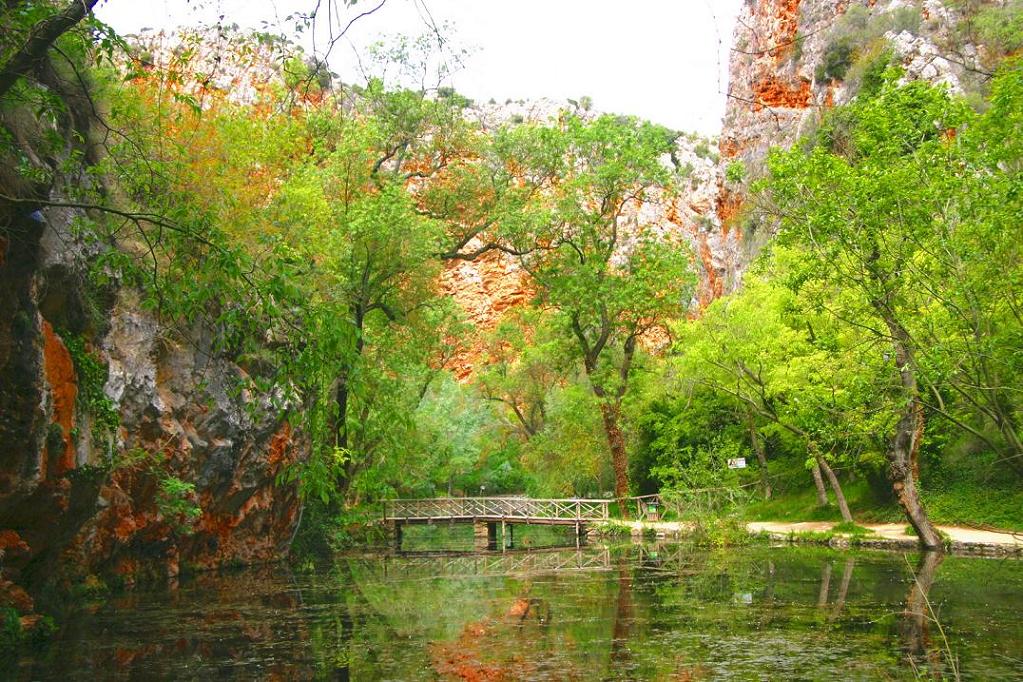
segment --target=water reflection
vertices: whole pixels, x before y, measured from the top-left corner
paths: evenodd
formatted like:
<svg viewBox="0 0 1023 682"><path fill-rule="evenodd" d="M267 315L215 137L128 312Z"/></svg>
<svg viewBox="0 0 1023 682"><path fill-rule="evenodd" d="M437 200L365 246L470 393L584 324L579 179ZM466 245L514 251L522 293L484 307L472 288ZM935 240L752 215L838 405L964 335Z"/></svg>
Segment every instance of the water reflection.
<svg viewBox="0 0 1023 682"><path fill-rule="evenodd" d="M913 582L906 600L906 605L900 625L907 655L907 661L916 672L925 673L936 679L941 679L945 661L954 667L955 655L951 650L943 649L944 641L936 645L932 636L932 624L941 629L940 623L931 611L929 595L936 578L937 570L945 557L941 552L927 552L920 555Z"/></svg>
<svg viewBox="0 0 1023 682"><path fill-rule="evenodd" d="M1023 671L1023 563L925 555L909 557L882 553L850 554L821 549L765 548L707 552L676 545L629 546L475 554L455 551L341 557L311 573L293 574L283 565L228 574L206 574L182 580L178 589L140 589L71 614L52 647L0 670L0 677L20 679L222 678L257 679L678 680L713 679L867 679L953 676L951 652L965 680L1013 677Z"/></svg>

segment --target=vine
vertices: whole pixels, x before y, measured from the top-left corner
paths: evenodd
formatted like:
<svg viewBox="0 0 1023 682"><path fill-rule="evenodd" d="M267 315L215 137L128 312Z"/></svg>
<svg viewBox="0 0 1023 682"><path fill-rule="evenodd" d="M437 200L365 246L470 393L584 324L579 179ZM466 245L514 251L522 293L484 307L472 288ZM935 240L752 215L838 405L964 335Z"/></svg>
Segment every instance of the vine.
<svg viewBox="0 0 1023 682"><path fill-rule="evenodd" d="M78 378L80 405L92 418L91 432L94 443L107 442L109 454L112 437L120 424L120 416L116 404L103 390L108 378L108 368L91 355L86 349L85 340L80 336L68 334L61 334L72 359ZM73 430L72 436L78 436L77 430Z"/></svg>

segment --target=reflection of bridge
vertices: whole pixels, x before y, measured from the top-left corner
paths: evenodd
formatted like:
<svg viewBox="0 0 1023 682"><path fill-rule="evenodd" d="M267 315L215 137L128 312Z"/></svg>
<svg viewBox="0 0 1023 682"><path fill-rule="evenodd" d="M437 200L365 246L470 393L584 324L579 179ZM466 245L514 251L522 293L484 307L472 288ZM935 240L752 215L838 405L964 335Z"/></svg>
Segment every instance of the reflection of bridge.
<svg viewBox="0 0 1023 682"><path fill-rule="evenodd" d="M520 550L503 553L466 553L410 554L385 557L374 564L384 576L393 579L431 577L462 577L505 576L570 571L609 570L612 566L609 550L605 548L582 549L568 548L539 550Z"/></svg>
<svg viewBox="0 0 1023 682"><path fill-rule="evenodd" d="M396 541L400 545L402 525L444 522L473 522L477 548L495 547L497 542L497 527L499 523L505 546L515 524L566 525L575 527L577 536L585 532L585 523L608 520L610 500L574 499L537 499L518 497L468 497L462 498L408 499L389 500L384 503L383 519L393 531Z"/></svg>
<svg viewBox="0 0 1023 682"><path fill-rule="evenodd" d="M583 547L516 550L500 553L442 552L434 553L411 553L388 556L366 563L380 578L401 579L415 579L433 577L467 577L506 576L573 571L595 571L610 570L618 565L607 547ZM662 547L632 546L630 561L641 569L683 573L693 559L683 546L674 545Z"/></svg>

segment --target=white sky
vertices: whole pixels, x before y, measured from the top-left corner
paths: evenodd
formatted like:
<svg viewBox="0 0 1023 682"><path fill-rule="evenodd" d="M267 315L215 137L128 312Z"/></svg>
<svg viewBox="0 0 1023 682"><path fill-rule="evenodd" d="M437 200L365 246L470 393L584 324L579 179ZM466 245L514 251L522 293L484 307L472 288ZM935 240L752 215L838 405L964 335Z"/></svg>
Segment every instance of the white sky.
<svg viewBox="0 0 1023 682"><path fill-rule="evenodd" d="M459 92L480 101L488 100L592 97L596 110L637 115L676 129L717 135L724 109L729 47L736 13L742 0L532 0L388 0L380 10L358 22L349 33L354 45L338 45L330 59L331 68L349 82L359 82L355 52L384 36L402 33L416 35L426 28L420 13L425 4L436 23L453 23L457 43L476 50L450 82ZM293 11L312 9L315 0L106 0L97 9L98 16L122 33L136 32L145 27L163 29L214 21L222 13L225 22L260 29L264 20L274 24ZM361 0L349 15L374 7L379 0Z"/></svg>

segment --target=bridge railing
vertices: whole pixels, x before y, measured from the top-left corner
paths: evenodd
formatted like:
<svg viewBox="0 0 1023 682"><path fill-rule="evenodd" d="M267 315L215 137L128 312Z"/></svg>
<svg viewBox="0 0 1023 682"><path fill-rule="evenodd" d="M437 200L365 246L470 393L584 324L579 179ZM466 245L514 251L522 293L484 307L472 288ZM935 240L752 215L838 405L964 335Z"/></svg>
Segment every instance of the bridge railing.
<svg viewBox="0 0 1023 682"><path fill-rule="evenodd" d="M611 500L599 499L537 499L517 497L466 497L460 498L406 499L387 500L384 504L384 520L456 519L475 518L597 521L608 519Z"/></svg>

